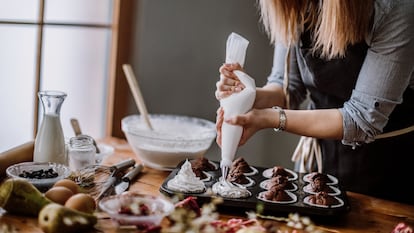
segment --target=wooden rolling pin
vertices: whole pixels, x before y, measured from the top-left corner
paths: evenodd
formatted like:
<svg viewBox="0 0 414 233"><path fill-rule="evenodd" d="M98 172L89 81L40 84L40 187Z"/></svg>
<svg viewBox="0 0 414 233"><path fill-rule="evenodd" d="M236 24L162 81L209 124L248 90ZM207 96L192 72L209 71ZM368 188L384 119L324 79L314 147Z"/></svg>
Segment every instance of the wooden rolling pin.
<svg viewBox="0 0 414 233"><path fill-rule="evenodd" d="M6 170L8 166L22 162L26 162L33 161L34 141L30 141L23 144L10 149L4 152L0 153L0 177L4 177L6 174Z"/></svg>

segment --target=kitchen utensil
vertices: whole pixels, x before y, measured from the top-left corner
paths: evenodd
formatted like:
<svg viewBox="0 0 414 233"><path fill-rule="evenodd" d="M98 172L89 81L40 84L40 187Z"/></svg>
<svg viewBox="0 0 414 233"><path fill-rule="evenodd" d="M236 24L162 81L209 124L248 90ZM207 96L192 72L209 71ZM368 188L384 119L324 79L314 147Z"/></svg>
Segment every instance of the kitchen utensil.
<svg viewBox="0 0 414 233"><path fill-rule="evenodd" d="M147 125L149 129L153 130L153 128L149 118L146 106L140 89L136 78L130 65L128 64L123 64L123 69L134 98L136 104Z"/></svg>
<svg viewBox="0 0 414 233"><path fill-rule="evenodd" d="M107 196L114 187L114 185L117 180L117 176L119 172L125 169L135 165L135 160L131 159L127 159L129 160L125 160L117 164L110 167L112 170L111 174L104 184L101 191L100 192L97 197L97 198L99 201L102 197Z"/></svg>
<svg viewBox="0 0 414 233"><path fill-rule="evenodd" d="M120 182L115 186L115 192L116 194L120 194L128 190L129 187L132 180L134 180L137 175L142 171L143 167L143 165L142 164L138 164L122 177Z"/></svg>
<svg viewBox="0 0 414 233"><path fill-rule="evenodd" d="M128 159L120 162L112 166L98 165L99 164L88 166L86 167L74 172L70 178L73 180L88 193L92 195L92 196L96 196L100 193L108 179L114 172L118 170L122 170L135 165L135 159Z"/></svg>
<svg viewBox="0 0 414 233"><path fill-rule="evenodd" d="M82 133L79 122L76 118L72 118L70 119L73 130L74 130L75 136L82 135ZM93 140L93 145L94 145L96 149L96 153L100 154L100 150L98 146L97 145L96 141L92 138Z"/></svg>

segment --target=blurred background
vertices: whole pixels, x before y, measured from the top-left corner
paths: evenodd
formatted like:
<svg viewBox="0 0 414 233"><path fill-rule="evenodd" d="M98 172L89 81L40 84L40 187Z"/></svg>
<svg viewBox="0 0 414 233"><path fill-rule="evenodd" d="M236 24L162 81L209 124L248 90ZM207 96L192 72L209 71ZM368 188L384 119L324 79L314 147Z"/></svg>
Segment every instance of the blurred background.
<svg viewBox="0 0 414 233"><path fill-rule="evenodd" d="M68 96L62 106L61 115L62 126L66 137L74 136L69 119L74 117L79 120L83 132L97 138L112 136L124 138L119 121L125 116L139 113L121 68L122 64L130 63L136 76L149 112L153 113L186 115L203 118L215 122L216 112L219 105L214 96L215 85L219 77L218 69L225 59L225 46L228 35L234 31L250 41L244 69L255 79L257 87L264 85L271 69L273 50L261 26L256 1L246 0L107 0L0 0L0 51L0 78L0 105L1 109L0 152L34 138L42 118L37 96L39 90L53 89L67 92ZM259 132L237 151L237 155L242 156L251 164L259 166L281 165L290 168L294 167L290 159L299 137L284 132L276 133L270 129ZM206 155L210 159L220 160L220 150L214 142Z"/></svg>

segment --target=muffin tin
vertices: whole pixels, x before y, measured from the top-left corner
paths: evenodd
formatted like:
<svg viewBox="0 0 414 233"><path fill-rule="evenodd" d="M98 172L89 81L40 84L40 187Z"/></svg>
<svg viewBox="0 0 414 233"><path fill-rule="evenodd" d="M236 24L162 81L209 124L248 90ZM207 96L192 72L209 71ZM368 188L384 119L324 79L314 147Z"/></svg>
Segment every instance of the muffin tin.
<svg viewBox="0 0 414 233"><path fill-rule="evenodd" d="M312 192L307 189L308 188L310 173L297 173L284 167L284 169L289 172L295 177L288 179L294 184L295 188L288 191L293 200L285 202L274 202L262 200L258 195L266 190L263 184L268 180L271 175L271 168L256 167L250 166L254 169L258 171L253 174L244 174L254 181L254 185L246 188L253 194L249 197L245 198L226 198L222 197L223 201L218 207L225 209L230 209L240 211L255 211L260 202L263 207L263 212L267 214L290 213L294 212L308 215L323 216L337 216L346 213L350 208L345 190L341 188L339 180L331 174L327 176L332 180L328 184L335 192L328 194L336 198L340 204L333 206L326 206L312 205L306 202ZM168 189L167 182L176 175L185 161L182 161L168 176L161 185L160 192L168 196L180 195L182 197L195 196L200 204L210 202L211 198L219 196L211 192L211 187L218 181L221 176L220 168L214 171L207 171L211 176L210 180L204 182L207 190L201 193L182 193L173 191ZM215 164L217 168L219 167L219 162L215 161L209 161Z"/></svg>

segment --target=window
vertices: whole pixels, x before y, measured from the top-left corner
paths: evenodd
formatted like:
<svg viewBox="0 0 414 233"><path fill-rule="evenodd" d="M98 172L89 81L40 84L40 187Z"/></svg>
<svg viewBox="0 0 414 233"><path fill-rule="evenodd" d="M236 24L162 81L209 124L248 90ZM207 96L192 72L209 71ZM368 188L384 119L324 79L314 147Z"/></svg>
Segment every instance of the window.
<svg viewBox="0 0 414 233"><path fill-rule="evenodd" d="M61 123L66 138L74 135L70 122L70 118L77 118L80 123L83 133L99 138L111 134L115 76L117 72L117 58L120 54L118 50L119 37L119 10L126 4L131 4L131 1L111 0L0 0L0 50L0 75L1 79L0 92L0 105L1 111L0 152L34 139L38 128L42 120L43 111L36 95L39 90L58 90L66 92L67 96L61 108Z"/></svg>

